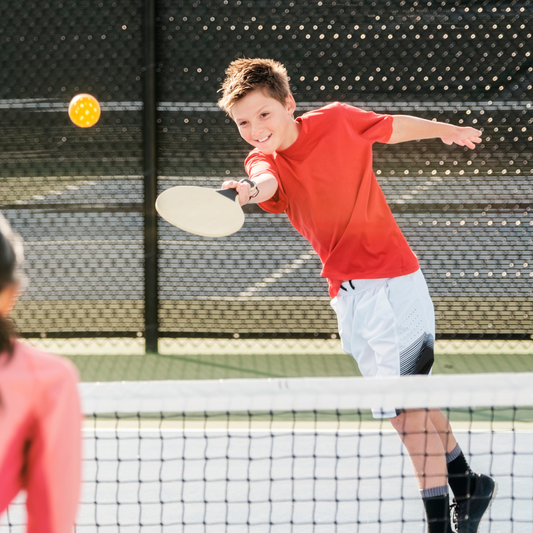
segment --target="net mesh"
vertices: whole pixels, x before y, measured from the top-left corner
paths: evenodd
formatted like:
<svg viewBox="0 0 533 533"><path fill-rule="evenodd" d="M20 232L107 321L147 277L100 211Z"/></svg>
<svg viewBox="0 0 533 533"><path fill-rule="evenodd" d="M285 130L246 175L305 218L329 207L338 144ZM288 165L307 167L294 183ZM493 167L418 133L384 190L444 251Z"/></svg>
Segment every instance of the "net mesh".
<svg viewBox="0 0 533 533"><path fill-rule="evenodd" d="M217 187L225 177L244 177L243 161L248 150L229 118L215 106L225 67L236 57L274 57L286 65L300 114L336 99L387 114L409 114L483 128L483 143L474 151L444 145L441 141L375 146L374 169L399 225L418 256L435 303L438 336L459 339L527 339L531 333L531 197L531 2L472 2L304 1L253 2L229 1L175 2L155 1L156 16L158 191L181 183ZM20 329L26 337L144 337L149 300L158 311L150 325L161 338L199 337L328 338L336 334L336 324L316 255L282 215L271 215L249 206L245 228L235 236L215 241L190 236L160 221L158 247L159 292L145 294L143 134L144 80L143 1L117 0L109 4L81 0L69 5L56 0L31 6L18 2L1 6L0 139L0 207L26 242L30 285L15 313ZM69 100L81 91L94 94L102 104L102 117L95 127L83 130L71 124L66 113Z"/></svg>
<svg viewBox="0 0 533 533"><path fill-rule="evenodd" d="M263 532L309 531L364 532L425 532L424 512L408 456L389 421L373 419L368 409L394 405L420 409L444 404L456 437L474 471L492 476L499 485L498 496L481 524L480 532L527 533L533 522L533 404L530 392L531 373L458 376L417 376L389 379L338 378L98 383L85 383L80 388L87 417L84 430L84 482L76 532L104 531ZM9 531L23 531L23 501L17 501L4 519Z"/></svg>

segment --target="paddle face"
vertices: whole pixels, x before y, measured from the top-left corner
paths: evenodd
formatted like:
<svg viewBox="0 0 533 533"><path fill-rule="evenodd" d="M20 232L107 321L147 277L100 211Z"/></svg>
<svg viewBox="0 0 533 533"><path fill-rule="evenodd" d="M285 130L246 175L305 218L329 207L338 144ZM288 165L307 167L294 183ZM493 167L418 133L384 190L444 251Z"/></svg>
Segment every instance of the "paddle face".
<svg viewBox="0 0 533 533"><path fill-rule="evenodd" d="M195 186L177 186L166 190L156 199L156 210L169 223L187 232L206 237L221 237L233 234L241 228L244 222L244 214L239 204L236 189L230 189L218 190Z"/></svg>

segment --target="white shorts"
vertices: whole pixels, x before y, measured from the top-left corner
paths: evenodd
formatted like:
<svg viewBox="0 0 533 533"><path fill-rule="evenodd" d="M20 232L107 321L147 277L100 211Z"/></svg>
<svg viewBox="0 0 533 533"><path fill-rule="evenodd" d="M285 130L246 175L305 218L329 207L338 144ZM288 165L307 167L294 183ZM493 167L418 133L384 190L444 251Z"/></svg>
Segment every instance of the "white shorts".
<svg viewBox="0 0 533 533"><path fill-rule="evenodd" d="M435 322L433 305L423 273L419 270L414 273L394 278L344 281L338 295L332 300L331 304L337 315L340 336L343 349L356 359L361 373L364 377L382 377L418 374L430 374L434 359ZM383 410L373 410L374 418L389 418L398 415L395 408Z"/></svg>

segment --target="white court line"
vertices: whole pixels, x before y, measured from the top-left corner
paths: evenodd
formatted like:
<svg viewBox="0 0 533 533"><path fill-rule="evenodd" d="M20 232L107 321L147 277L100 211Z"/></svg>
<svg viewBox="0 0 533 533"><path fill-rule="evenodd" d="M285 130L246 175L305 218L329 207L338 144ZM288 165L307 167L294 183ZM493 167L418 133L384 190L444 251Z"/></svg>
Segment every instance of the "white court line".
<svg viewBox="0 0 533 533"><path fill-rule="evenodd" d="M498 101L445 102L441 103L422 101L396 103L391 101L380 102L368 101L360 101L346 102L352 105L376 110L393 109L401 109L405 111L419 111L423 110L438 111L442 110L449 111L456 110L460 111L497 110L517 110L530 109L533 105L528 101ZM55 99L1 99L0 104L0 109L27 109L48 112L62 112L68 109L69 102L59 102ZM192 111L223 112L215 102L158 102L157 111ZM122 102L100 102L102 110L111 111L139 111L143 109L143 101L124 101ZM298 109L316 109L332 103L328 102L298 102Z"/></svg>
<svg viewBox="0 0 533 533"><path fill-rule="evenodd" d="M26 109L43 112L63 112L68 110L69 102L59 102L53 99L21 99L5 100L0 100L0 109ZM122 102L99 102L102 110L111 111L138 111L143 109L143 102L137 101L126 101Z"/></svg>
<svg viewBox="0 0 533 533"><path fill-rule="evenodd" d="M81 244L85 245L93 243L99 243L104 242L107 244L122 244L126 242L129 243L137 243L142 244L145 240L141 238L135 239L136 238L113 239L102 239L90 238L92 239L80 240L63 240L41 241L24 240L24 246L39 246L62 245L66 245Z"/></svg>
<svg viewBox="0 0 533 533"><path fill-rule="evenodd" d="M283 278L285 274L289 274L301 268L305 263L313 258L316 254L312 249L301 255L290 263L279 269L274 270L270 275L257 282L243 291L239 293L238 301L246 298L252 296L273 284Z"/></svg>
<svg viewBox="0 0 533 533"><path fill-rule="evenodd" d="M43 176L23 176L21 177L17 176L13 178L20 181L27 180L35 181L40 180L48 181L52 179L53 181L60 180L66 180L70 182L78 180L82 180L81 185L96 185L103 182L102 178L112 179L114 181L118 179L130 180L133 179L143 179L143 175L111 175L100 174L91 176L86 175L82 176L78 175L65 175ZM182 177L173 177L172 179L187 179ZM192 180L197 178L188 178ZM69 189L73 191L77 189ZM99 180L97 181L91 181L93 180Z"/></svg>
<svg viewBox="0 0 533 533"><path fill-rule="evenodd" d="M351 102L344 102L357 107L366 108L370 108L374 110L399 109L406 111L420 111L424 110L435 111L452 111L456 110L460 111L501 110L518 110L529 109L533 106L530 101L499 101L443 102L442 103L422 101L408 102L378 101L349 101ZM158 111L199 111L218 112L221 110L216 103L180 102L159 102L157 107ZM332 103L336 100L321 102L297 102L297 110L307 110L316 109Z"/></svg>

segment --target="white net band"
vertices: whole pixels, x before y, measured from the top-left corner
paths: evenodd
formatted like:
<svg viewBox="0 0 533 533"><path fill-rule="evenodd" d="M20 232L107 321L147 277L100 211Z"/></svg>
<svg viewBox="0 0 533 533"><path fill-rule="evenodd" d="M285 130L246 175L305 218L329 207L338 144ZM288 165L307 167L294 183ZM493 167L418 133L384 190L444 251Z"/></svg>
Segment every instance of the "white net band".
<svg viewBox="0 0 533 533"><path fill-rule="evenodd" d="M173 412L192 413L196 412L299 411L361 409L402 408L524 406L533 404L533 373L495 373L484 374L421 376L409 376L398 378L294 378L272 379L206 380L81 383L80 388L84 412L92 414L101 413Z"/></svg>

